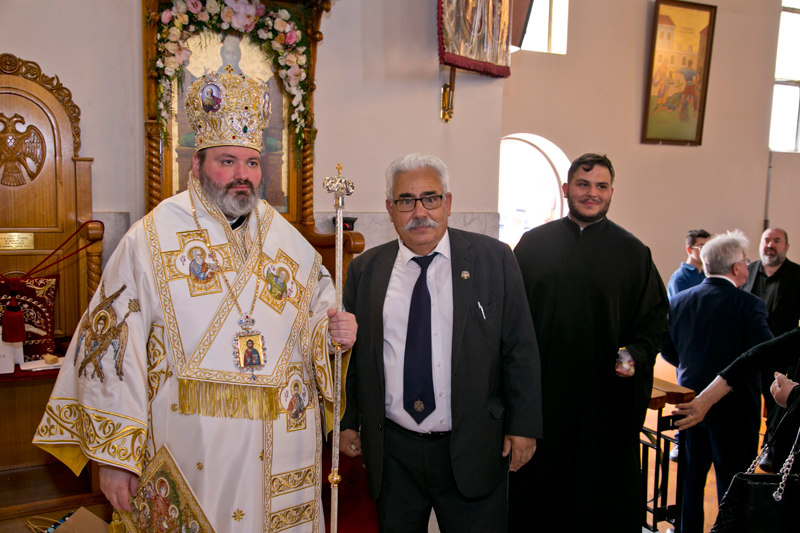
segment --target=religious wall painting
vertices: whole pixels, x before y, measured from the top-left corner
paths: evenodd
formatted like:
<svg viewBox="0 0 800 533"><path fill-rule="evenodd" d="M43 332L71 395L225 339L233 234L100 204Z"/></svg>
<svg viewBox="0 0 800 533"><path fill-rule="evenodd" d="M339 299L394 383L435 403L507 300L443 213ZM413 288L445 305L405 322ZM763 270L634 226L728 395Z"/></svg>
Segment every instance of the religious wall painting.
<svg viewBox="0 0 800 533"><path fill-rule="evenodd" d="M262 136L261 166L262 177L258 192L259 196L271 204L277 212L288 213L289 177L289 134L287 126L290 99L284 96L268 62L264 59L264 52L249 40L241 40L238 36L217 34L205 31L187 39L186 44L192 54L184 66L184 76L181 84L177 78L172 81L172 116L169 129L172 142L172 188L175 193L187 190L195 147L195 135L185 109L185 95L192 83L206 74L217 72L223 73L229 65L234 74L243 74L268 84L269 90L262 103L266 115L270 117ZM201 88L201 101L204 111L213 113L219 111L223 97L219 84L209 83ZM271 102L280 102L279 106L270 113Z"/></svg>
<svg viewBox="0 0 800 533"><path fill-rule="evenodd" d="M279 313L282 313L287 302L292 303L296 308L300 307L305 288L295 279L299 265L280 249L275 260L270 259L267 255L262 253L261 262L261 276L265 282L264 288L259 295L259 299Z"/></svg>
<svg viewBox="0 0 800 533"><path fill-rule="evenodd" d="M185 278L188 283L189 290L192 297L222 292L222 287L219 276L226 272L235 271L230 251L229 244L208 247L208 237L207 230L195 230L176 233L180 249L161 253L166 269L167 281L171 281Z"/></svg>
<svg viewBox="0 0 800 533"><path fill-rule="evenodd" d="M302 366L299 364L293 364L288 367L287 371L288 377L286 386L280 391L280 399L281 405L286 415L287 431L294 431L301 430L306 428L306 420L305 411L309 406L310 396L308 388L303 381L302 376Z"/></svg>
<svg viewBox="0 0 800 533"><path fill-rule="evenodd" d="M649 73L646 82L645 105L641 141L645 143L691 145L701 145L716 7L707 5L675 0L658 0L655 7L650 54Z"/></svg>
<svg viewBox="0 0 800 533"><path fill-rule="evenodd" d="M510 73L510 54L511 0L438 0L439 44L439 56L440 64L471 70L494 77L508 77Z"/></svg>
<svg viewBox="0 0 800 533"><path fill-rule="evenodd" d="M40 130L34 125L25 126L25 118L15 113L10 119L0 112L0 170L0 184L13 187L25 185L37 178L43 167L46 154L46 143Z"/></svg>

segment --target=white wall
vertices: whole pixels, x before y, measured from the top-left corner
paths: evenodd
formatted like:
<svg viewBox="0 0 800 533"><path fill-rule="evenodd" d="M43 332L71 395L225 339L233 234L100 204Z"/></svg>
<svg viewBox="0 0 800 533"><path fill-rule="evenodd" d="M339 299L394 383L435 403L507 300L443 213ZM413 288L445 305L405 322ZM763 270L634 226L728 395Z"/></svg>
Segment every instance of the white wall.
<svg viewBox="0 0 800 533"><path fill-rule="evenodd" d="M132 222L144 215L144 143L142 79L142 25L141 2L137 0L113 1L74 0L67 2L40 0L2 0L2 24L0 51L38 64L47 76L57 76L63 85L71 91L74 103L80 108L81 157L93 157L93 207L95 212L130 212Z"/></svg>
<svg viewBox="0 0 800 533"><path fill-rule="evenodd" d="M772 180L769 198L769 220L771 226L784 228L789 235L790 249L787 257L796 262L800 262L800 209L797 204L800 199L800 154L794 153L775 153L773 159ZM757 256L751 253L752 258Z"/></svg>
<svg viewBox="0 0 800 533"><path fill-rule="evenodd" d="M319 132L316 147L315 175L319 178L336 173L335 165L341 161L345 175L355 183L355 193L346 202L346 209L358 212L385 212L385 169L392 160L412 152L437 155L446 163L450 172L454 212L496 213L503 81L458 70L457 74L454 119L447 125L439 119L441 86L449 80L449 70L438 66L436 3L430 0L337 0L320 25L325 38L318 47L317 87L315 95L315 113ZM316 179L315 211L333 211L332 201Z"/></svg>
<svg viewBox="0 0 800 533"><path fill-rule="evenodd" d="M609 216L650 246L660 272L666 280L685 257L683 240L688 229L702 227L714 233L739 227L752 241L750 257L758 258L757 243L762 229L768 165L768 136L780 9L780 0L715 0L718 7L709 78L703 142L699 147L646 145L639 142L641 129L654 2L642 0L570 0L568 50L565 56L522 51L512 55L512 74L504 86L502 135L523 132L539 134L559 145L571 160L588 150L608 153L618 174ZM772 220L794 228L798 225L797 208L785 201L773 203ZM773 190L791 191L786 185L800 161L784 155L779 179Z"/></svg>
<svg viewBox="0 0 800 533"><path fill-rule="evenodd" d="M321 178L334 172L340 160L346 175L356 183L356 193L346 201L348 211L370 214L383 221L384 171L390 160L415 150L440 156L450 167L455 214L496 216L500 136L530 131L556 142L571 159L590 149L609 153L619 173L610 216L650 245L662 275L667 277L683 258L682 242L686 229L702 226L713 232L739 227L756 243L762 226L768 165L767 144L780 0L715 0L718 8L702 147L652 146L639 143L653 1L643 0L571 0L568 52L565 56L520 51L512 56L512 75L506 82L459 71L456 84L455 117L448 125L439 120L440 90L450 73L438 65L435 2L428 0L336 0L321 24L324 40L319 46L316 100L317 124L315 210L332 212L331 201L321 187ZM2 50L38 63L47 75L58 75L81 109L82 155L94 157L94 211L130 212L132 222L144 213L144 195L141 1L75 0L66 3L43 0L2 0ZM800 154L775 154L770 220L790 231L790 242L800 242L800 221L796 206ZM788 255L800 259L799 243ZM755 244L749 256L758 257Z"/></svg>

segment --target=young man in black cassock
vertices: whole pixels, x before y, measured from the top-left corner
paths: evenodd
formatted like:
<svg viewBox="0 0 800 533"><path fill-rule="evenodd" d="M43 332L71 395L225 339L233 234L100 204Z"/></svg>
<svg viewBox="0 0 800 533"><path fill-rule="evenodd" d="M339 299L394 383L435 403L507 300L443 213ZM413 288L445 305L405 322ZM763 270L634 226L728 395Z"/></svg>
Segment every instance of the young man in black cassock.
<svg viewBox="0 0 800 533"><path fill-rule="evenodd" d="M613 192L614 169L609 159L600 154L584 154L572 163L563 192L568 201L570 215L526 232L515 249L533 318L541 357L544 436L532 461L511 476L509 498L509 532L545 531L576 532L599 526L601 530L619 532L640 532L644 501L641 493L638 434L643 424L652 389L653 367L667 323L668 299L648 246L606 217Z"/></svg>

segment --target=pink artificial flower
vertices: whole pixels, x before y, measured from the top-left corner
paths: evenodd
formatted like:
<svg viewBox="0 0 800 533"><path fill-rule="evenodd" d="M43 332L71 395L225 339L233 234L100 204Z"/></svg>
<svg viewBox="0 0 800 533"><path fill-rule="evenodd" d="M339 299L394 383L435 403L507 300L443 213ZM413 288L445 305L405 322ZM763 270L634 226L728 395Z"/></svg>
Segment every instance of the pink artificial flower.
<svg viewBox="0 0 800 533"><path fill-rule="evenodd" d="M197 15L198 20L205 22L209 21L209 13L205 11L200 11Z"/></svg>
<svg viewBox="0 0 800 533"><path fill-rule="evenodd" d="M234 13L232 8L228 6L227 6L222 9L221 14L222 15L220 15L223 22L226 22L230 23L233 17Z"/></svg>
<svg viewBox="0 0 800 533"><path fill-rule="evenodd" d="M180 47L178 51L175 55L176 60L178 60L181 64L189 60L192 54L190 50L186 48Z"/></svg>
<svg viewBox="0 0 800 533"><path fill-rule="evenodd" d="M260 18L264 16L266 12L266 8L263 4L259 3L256 7L256 15L259 19Z"/></svg>
<svg viewBox="0 0 800 533"><path fill-rule="evenodd" d="M283 20L279 18L277 18L274 22L274 29L280 32L285 32L288 28L288 24Z"/></svg>
<svg viewBox="0 0 800 533"><path fill-rule="evenodd" d="M186 4L189 11L196 14L200 12L203 8L202 3L198 0L186 0Z"/></svg>
<svg viewBox="0 0 800 533"><path fill-rule="evenodd" d="M295 64L288 70L287 75L290 86L295 86L299 83L301 71L299 67Z"/></svg>
<svg viewBox="0 0 800 533"><path fill-rule="evenodd" d="M256 7L246 2L241 2L231 7L233 8L234 13L232 17L231 24L235 29L242 31L249 31L253 29L247 30L247 26L254 26L256 19Z"/></svg>
<svg viewBox="0 0 800 533"><path fill-rule="evenodd" d="M172 20L172 11L169 9L162 11L161 18L161 22L166 25L167 24Z"/></svg>
<svg viewBox="0 0 800 533"><path fill-rule="evenodd" d="M286 45L291 45L295 43L297 39L296 40L296 36L295 32L291 31L286 33L285 34L284 41Z"/></svg>

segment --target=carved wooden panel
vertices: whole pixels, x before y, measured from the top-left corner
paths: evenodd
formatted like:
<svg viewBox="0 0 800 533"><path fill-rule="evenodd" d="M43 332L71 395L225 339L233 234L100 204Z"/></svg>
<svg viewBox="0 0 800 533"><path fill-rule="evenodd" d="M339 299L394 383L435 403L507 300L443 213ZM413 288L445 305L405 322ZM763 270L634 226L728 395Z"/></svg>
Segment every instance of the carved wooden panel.
<svg viewBox="0 0 800 533"><path fill-rule="evenodd" d="M91 159L78 157L80 145L80 110L72 101L71 92L60 83L58 78L45 75L36 63L20 59L10 54L1 54L0 59L0 206L0 234L19 233L33 234L32 249L0 249L0 273L26 273L45 258L92 216L91 193ZM88 301L89 289L87 280L89 270L99 272L98 242L92 256L80 253L38 275L59 274L61 278L55 304L55 336L72 334ZM102 225L98 223L93 231L71 241L70 245L44 263L48 265L74 251L81 245L102 239Z"/></svg>

